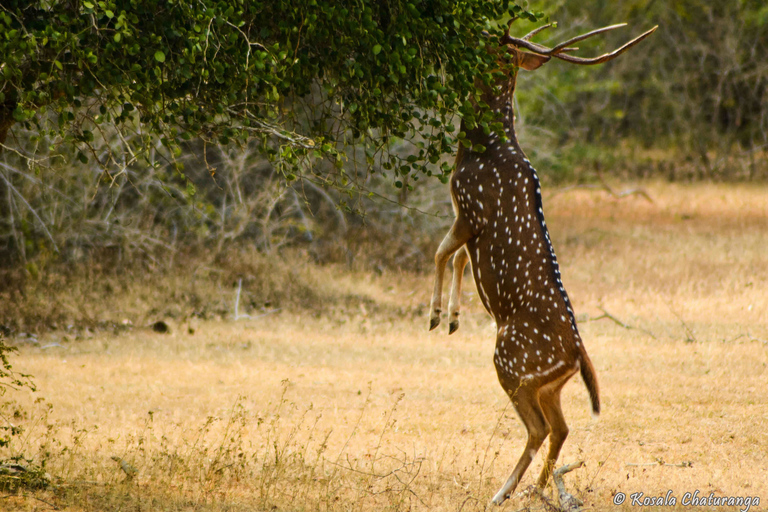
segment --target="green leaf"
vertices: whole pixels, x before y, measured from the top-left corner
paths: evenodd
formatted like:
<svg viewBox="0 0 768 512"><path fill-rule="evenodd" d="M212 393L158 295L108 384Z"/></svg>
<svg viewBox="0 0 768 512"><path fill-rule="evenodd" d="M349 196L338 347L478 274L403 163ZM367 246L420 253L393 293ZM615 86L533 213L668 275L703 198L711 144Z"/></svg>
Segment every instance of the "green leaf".
<svg viewBox="0 0 768 512"><path fill-rule="evenodd" d="M165 54L161 51L157 51L154 55L155 60L161 63L165 62Z"/></svg>
<svg viewBox="0 0 768 512"><path fill-rule="evenodd" d="M376 44L373 48L373 53L374 55L378 55L381 51L382 50L382 46L378 44Z"/></svg>

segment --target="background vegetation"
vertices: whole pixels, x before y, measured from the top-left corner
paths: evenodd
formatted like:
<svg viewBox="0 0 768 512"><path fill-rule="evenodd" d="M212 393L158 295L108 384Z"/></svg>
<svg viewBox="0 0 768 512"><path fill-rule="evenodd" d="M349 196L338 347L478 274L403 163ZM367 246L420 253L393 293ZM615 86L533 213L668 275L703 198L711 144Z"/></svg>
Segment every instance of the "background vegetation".
<svg viewBox="0 0 768 512"><path fill-rule="evenodd" d="M475 2L453 9L453 2L367 4L362 11L344 3L313 3L304 10L286 1L232 10L214 2L163 7L147 2L10 2L2 11L2 93L5 148L0 155L0 262L5 290L19 286L53 263L99 262L105 269L140 260L153 269L178 261L177 254L216 257L233 248L248 247L269 254L288 246L302 248L318 261L362 262L374 269L397 265L420 269L450 214L447 190L440 186L450 165L459 118L493 124L461 105L471 92L471 79L489 71L480 31L516 12L524 17L513 28L523 34L535 25L531 12L541 10L560 26L537 37L545 45L616 21L627 21L631 27L581 44L584 55L612 48L639 31L658 23L658 33L611 64L587 68L554 61L535 73L521 73L518 95L518 125L523 145L548 182L590 181L602 175L672 179L763 180L768 174L765 152L768 141L768 62L768 8L761 1L657 1L558 3L531 2L524 11L512 3Z"/></svg>
<svg viewBox="0 0 768 512"><path fill-rule="evenodd" d="M543 136L526 146L541 152L556 174L568 179L579 166L600 165L606 173L634 176L658 175L667 179L764 180L768 174L765 152L768 147L768 63L761 57L768 49L768 7L764 2L744 0L734 2L685 0L671 2L641 0L620 3L604 1L547 3L547 13L560 24L565 35L626 20L635 31L649 24L659 25L659 30L639 47L608 65L592 69L565 65L547 66L524 83L530 94L521 95L520 104L527 124L537 131L543 130ZM625 34L612 33L600 47L614 46Z"/></svg>

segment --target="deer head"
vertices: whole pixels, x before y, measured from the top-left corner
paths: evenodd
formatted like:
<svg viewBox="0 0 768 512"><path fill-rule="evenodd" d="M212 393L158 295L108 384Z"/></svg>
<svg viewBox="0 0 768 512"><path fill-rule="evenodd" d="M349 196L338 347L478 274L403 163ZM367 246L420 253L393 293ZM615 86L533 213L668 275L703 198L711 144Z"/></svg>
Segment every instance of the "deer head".
<svg viewBox="0 0 768 512"><path fill-rule="evenodd" d="M482 93L481 97L483 101L495 110L505 103L511 103L511 98L514 93L518 69L530 71L536 70L553 58L579 65L595 65L610 61L636 45L656 31L658 26L654 27L615 50L597 57L587 58L569 55L579 49L571 45L597 35L626 26L626 23L618 24L605 27L571 38L551 48L531 41L534 35L554 26L552 22L535 29L521 38L511 37L509 33L512 24L518 18L512 18L509 22L505 33L499 40L500 48L489 50L497 55L499 66L504 78L497 79L493 84L487 85L478 80L476 84Z"/></svg>

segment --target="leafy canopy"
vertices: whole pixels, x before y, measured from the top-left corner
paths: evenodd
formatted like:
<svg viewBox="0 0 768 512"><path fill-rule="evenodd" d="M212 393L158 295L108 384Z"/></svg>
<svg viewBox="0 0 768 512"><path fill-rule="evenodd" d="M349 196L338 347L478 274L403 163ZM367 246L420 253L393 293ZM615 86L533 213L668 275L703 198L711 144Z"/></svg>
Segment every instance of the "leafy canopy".
<svg viewBox="0 0 768 512"><path fill-rule="evenodd" d="M457 112L467 123L488 126L491 114L477 115L471 101L478 78L489 82L495 63L486 49L487 34L500 35L499 23L513 15L535 21L538 16L507 0L278 0L258 2L239 0L5 0L0 8L0 143L5 143L8 130L15 122L78 148L81 162L94 157L105 170L135 162L157 137L176 155L184 141L197 138L222 144L256 142L289 181L302 172L314 172L316 161L326 158L337 164L318 176L329 185L343 179L344 146L353 144L365 146L368 166L377 162L396 176L430 174L444 153L452 153L455 141L450 121ZM107 128L140 133L131 159L121 154L97 153L91 143ZM406 159L389 151L392 138L411 140L416 147ZM450 165L441 165L439 174L444 180Z"/></svg>

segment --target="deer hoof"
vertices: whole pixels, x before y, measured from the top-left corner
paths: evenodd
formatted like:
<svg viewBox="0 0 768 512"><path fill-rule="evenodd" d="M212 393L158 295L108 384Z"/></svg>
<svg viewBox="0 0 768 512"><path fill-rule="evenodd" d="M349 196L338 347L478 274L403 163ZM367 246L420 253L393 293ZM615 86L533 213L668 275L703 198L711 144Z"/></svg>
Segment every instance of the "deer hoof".
<svg viewBox="0 0 768 512"><path fill-rule="evenodd" d="M440 323L440 317L438 316L434 317L433 316L430 320L430 331L435 329Z"/></svg>
<svg viewBox="0 0 768 512"><path fill-rule="evenodd" d="M451 322L450 321L449 328L449 335L454 333L459 327L459 321L458 319Z"/></svg>
<svg viewBox="0 0 768 512"><path fill-rule="evenodd" d="M493 504L500 507L509 496L501 493L498 493L497 495L493 497L492 502Z"/></svg>

